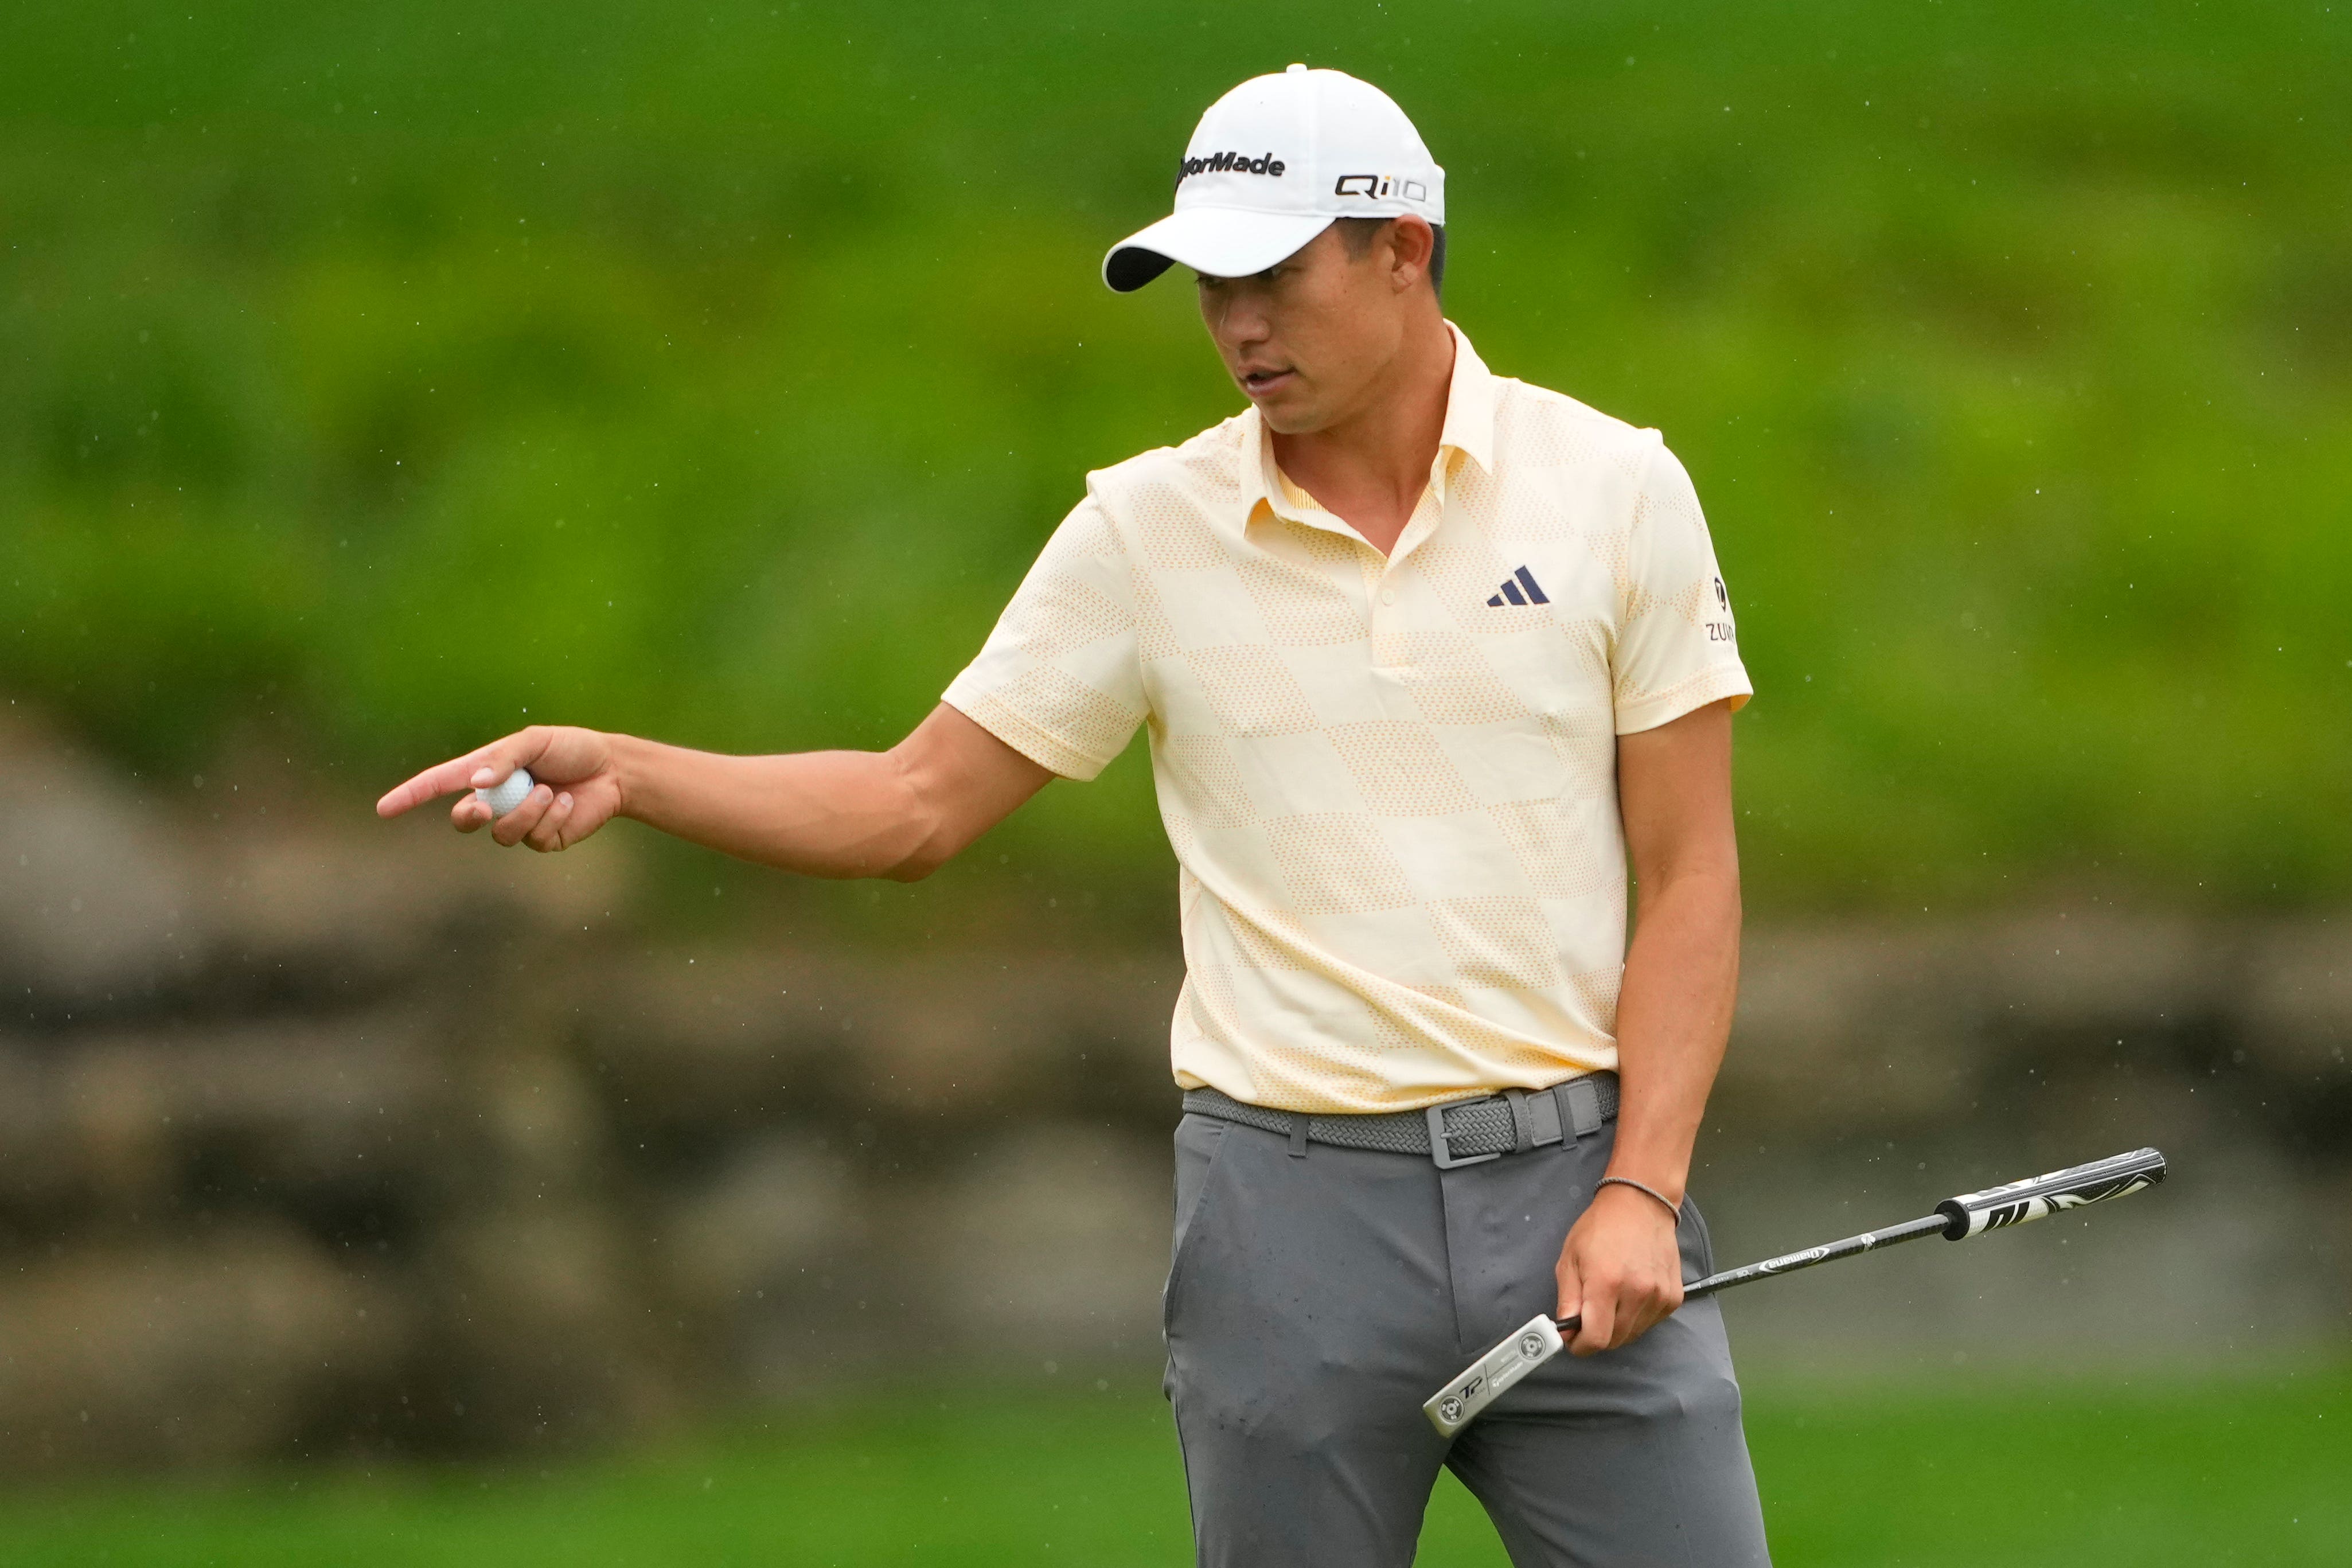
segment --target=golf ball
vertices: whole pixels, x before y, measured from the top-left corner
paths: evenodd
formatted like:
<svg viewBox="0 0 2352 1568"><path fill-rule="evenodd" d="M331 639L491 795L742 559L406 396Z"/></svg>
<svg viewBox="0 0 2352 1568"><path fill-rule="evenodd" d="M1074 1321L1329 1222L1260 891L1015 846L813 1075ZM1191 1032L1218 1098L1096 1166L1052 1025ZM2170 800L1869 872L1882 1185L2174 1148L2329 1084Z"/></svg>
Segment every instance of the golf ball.
<svg viewBox="0 0 2352 1568"><path fill-rule="evenodd" d="M503 816L521 805L534 788L534 781L527 770L518 766L501 784L490 788L478 788L473 793L488 806L494 817Z"/></svg>

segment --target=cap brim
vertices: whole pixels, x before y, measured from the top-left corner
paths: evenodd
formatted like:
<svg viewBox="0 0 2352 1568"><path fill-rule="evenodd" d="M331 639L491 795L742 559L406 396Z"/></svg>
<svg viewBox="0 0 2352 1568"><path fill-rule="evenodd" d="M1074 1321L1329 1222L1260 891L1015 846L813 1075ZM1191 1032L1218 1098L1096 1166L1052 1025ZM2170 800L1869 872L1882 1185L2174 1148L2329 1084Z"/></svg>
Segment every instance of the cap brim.
<svg viewBox="0 0 2352 1568"><path fill-rule="evenodd" d="M1212 277L1244 277L1261 272L1297 252L1336 220L1329 215L1274 213L1226 207L1196 207L1176 212L1115 246L1105 255L1103 279L1113 291L1130 292L1150 282L1173 264L1182 264Z"/></svg>

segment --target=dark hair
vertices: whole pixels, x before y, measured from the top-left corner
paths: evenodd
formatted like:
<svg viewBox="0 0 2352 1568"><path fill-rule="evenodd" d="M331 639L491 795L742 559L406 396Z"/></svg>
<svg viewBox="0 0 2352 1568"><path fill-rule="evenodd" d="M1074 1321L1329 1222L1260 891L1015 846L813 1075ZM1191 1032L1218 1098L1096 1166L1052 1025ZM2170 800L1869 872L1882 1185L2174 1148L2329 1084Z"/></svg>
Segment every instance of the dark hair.
<svg viewBox="0 0 2352 1568"><path fill-rule="evenodd" d="M1367 253L1377 229L1394 219L1367 218L1341 218L1335 221L1340 228L1342 240L1351 257L1360 258ZM1428 269L1433 290L1442 296L1446 257L1446 228L1442 225L1433 225L1433 245L1428 266Z"/></svg>

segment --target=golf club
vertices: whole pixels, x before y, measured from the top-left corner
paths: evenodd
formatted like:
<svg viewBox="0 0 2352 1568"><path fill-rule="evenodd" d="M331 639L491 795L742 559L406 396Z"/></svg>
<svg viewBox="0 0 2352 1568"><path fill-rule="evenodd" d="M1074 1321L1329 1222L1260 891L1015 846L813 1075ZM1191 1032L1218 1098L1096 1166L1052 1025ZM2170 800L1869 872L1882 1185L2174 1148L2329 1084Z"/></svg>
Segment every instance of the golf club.
<svg viewBox="0 0 2352 1568"><path fill-rule="evenodd" d="M2144 1149L1944 1200L1931 1214L1885 1229L1868 1232L1708 1276L1685 1287L1685 1300L1711 1295L1734 1287L1937 1234L1955 1242L2147 1188L2165 1179L2167 1161L2156 1148ZM1424 1404L1424 1414L1441 1435L1451 1438L1507 1390L1559 1352L1580 1325L1580 1318L1539 1314L1496 1345Z"/></svg>

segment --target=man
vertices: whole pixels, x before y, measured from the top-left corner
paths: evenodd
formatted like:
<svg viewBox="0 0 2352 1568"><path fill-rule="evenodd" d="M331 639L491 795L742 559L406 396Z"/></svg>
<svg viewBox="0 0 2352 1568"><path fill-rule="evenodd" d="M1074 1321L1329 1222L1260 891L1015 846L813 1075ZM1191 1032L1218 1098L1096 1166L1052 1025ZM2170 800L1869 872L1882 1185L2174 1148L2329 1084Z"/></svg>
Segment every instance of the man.
<svg viewBox="0 0 2352 1568"><path fill-rule="evenodd" d="M1189 441L1093 474L977 658L892 752L728 758L578 729L533 727L416 776L379 803L384 816L526 766L541 781L492 837L559 850L621 814L728 853L809 875L922 878L1057 776L1091 779L1146 725L1163 818L1178 858L1188 979L1174 1016L1171 1057L1187 1110L1177 1134L1176 1236L1164 1301L1169 1376L1203 1564L1406 1564L1439 1465L1450 1465L1486 1506L1517 1564L1764 1563L1765 1545L1722 1323L1712 1300L1681 1306L1681 1282L1712 1262L1684 1181L1733 1008L1739 911L1729 780L1729 714L1749 693L1721 579L1688 479L1654 434L1489 372L1441 311L1444 175L1394 102L1352 77L1296 66L1239 87L1207 111L1182 160L1173 213L1108 254L1106 282L1129 291L1178 262L1194 268L1208 331L1251 407ZM1467 1360L1545 1307L1583 1318L1570 1348L1446 1446L1418 1407ZM1625 945L1627 858L1642 889L1638 931ZM465 832L490 820L469 795L451 814Z"/></svg>

